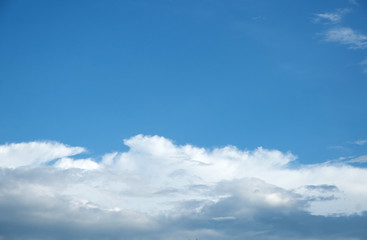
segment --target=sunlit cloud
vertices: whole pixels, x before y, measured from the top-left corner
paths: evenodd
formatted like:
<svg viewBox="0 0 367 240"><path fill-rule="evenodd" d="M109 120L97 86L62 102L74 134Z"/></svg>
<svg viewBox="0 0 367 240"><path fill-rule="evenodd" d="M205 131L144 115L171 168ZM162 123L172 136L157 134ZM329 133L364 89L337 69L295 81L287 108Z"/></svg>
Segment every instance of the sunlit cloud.
<svg viewBox="0 0 367 240"><path fill-rule="evenodd" d="M345 163L326 163L294 167L295 158L294 154L260 148L252 150L242 150L232 146L209 149L188 145L178 145L165 137L137 135L123 142L129 147L129 151L107 153L99 159L88 158L80 159L71 157L86 150L84 148L68 146L60 143L36 142L3 145L0 160L0 209L7 217L0 217L1 226L24 228L25 225L39 230L22 229L22 234L33 234L41 239L47 239L37 235L47 226L46 222L56 228L50 231L59 232L57 225L62 229L68 229L70 238L79 239L85 238L96 239L99 234L110 229L112 235L133 239L171 239L172 235L166 229L174 225L174 234L181 234L183 240L200 236L209 239L220 239L256 236L257 239L268 239L269 235L259 231L258 227L271 230L270 222L258 220L256 224L250 219L262 217L297 219L307 223L307 219L314 218L316 222L320 214L327 220L339 216L339 220L348 224L349 217L359 213L360 218L365 218L367 191L366 169L349 165ZM236 229L235 233L229 233L226 228L217 224L231 223L230 229L240 223L248 226L247 231ZM284 238L291 230L284 225L280 227L286 234L279 232L275 239ZM348 162L365 162L364 158L356 158ZM17 233L5 230L5 238ZM301 239L302 231L294 233ZM83 229L93 229L89 234Z"/></svg>
<svg viewBox="0 0 367 240"><path fill-rule="evenodd" d="M1 159L0 167L9 167L13 168L23 166L32 166L37 165L44 164L57 159L65 157L72 156L82 153L86 151L84 148L78 147L72 147L56 142L50 142L48 141L44 142L38 141L40 142L15 143L3 145L0 146L0 161Z"/></svg>

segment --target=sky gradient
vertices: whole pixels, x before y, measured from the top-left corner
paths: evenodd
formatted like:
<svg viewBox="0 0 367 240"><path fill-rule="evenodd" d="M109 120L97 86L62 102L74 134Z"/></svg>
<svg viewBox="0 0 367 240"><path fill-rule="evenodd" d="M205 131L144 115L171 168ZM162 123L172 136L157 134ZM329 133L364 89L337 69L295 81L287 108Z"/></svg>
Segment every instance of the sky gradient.
<svg viewBox="0 0 367 240"><path fill-rule="evenodd" d="M216 0L178 1L162 0L90 1L2 0L0 7L0 240L27 239L238 239L367 239L367 126L367 3L361 0L309 1L279 0L238 0L228 1Z"/></svg>

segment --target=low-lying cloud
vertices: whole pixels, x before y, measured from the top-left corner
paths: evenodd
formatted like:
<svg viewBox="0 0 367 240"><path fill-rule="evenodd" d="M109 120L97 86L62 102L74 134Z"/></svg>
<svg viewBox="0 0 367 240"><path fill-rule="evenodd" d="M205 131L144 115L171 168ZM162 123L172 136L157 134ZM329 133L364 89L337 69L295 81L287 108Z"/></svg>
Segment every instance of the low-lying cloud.
<svg viewBox="0 0 367 240"><path fill-rule="evenodd" d="M253 150L242 150L232 146L210 149L201 148L191 145L178 145L165 137L137 135L123 142L129 147L129 151L108 153L99 159L88 158L78 159L76 155L86 151L81 147L74 147L54 142L35 142L0 145L0 237L7 239L207 239L328 239L365 239L367 235L364 225L367 219L367 169L343 163L326 163L307 165L291 164L297 160L294 154L260 148Z"/></svg>

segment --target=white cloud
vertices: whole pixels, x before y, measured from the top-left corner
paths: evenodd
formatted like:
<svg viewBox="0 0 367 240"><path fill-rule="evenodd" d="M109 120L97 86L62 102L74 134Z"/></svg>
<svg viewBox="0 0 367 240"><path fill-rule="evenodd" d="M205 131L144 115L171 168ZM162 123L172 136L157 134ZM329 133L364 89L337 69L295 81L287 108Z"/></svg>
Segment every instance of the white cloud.
<svg viewBox="0 0 367 240"><path fill-rule="evenodd" d="M317 19L319 20L324 19L326 19L334 23L339 22L341 20L341 16L340 14L332 13L324 13L322 14L315 14L317 15Z"/></svg>
<svg viewBox="0 0 367 240"><path fill-rule="evenodd" d="M333 24L337 23L341 21L343 16L344 15L349 12L350 12L350 9L340 9L334 12L330 12L315 14L316 16L317 17L313 20L317 23L320 22L329 23L333 23Z"/></svg>
<svg viewBox="0 0 367 240"><path fill-rule="evenodd" d="M348 144L358 145L361 146L366 144L367 142L367 140L361 139L353 141L347 141Z"/></svg>
<svg viewBox="0 0 367 240"><path fill-rule="evenodd" d="M327 20L332 23L336 23L340 21L342 17L340 14L336 13L324 13L320 14L316 14L317 17L315 18L315 22L318 22L323 20Z"/></svg>
<svg viewBox="0 0 367 240"><path fill-rule="evenodd" d="M63 156L72 155L82 152L82 148L75 148L57 143L28 143L5 145L0 149L8 149L2 159L8 156L15 160L11 166L10 161L2 160L2 166L11 167L33 164L34 166L57 159L53 166L63 169L99 170L97 172L81 175L74 184L67 185L62 192L67 196L76 196L76 198L87 199L104 209L124 208L154 213L170 210L175 207L175 202L193 199L211 201L216 201L224 196L214 193L213 188L221 182L247 178L255 178L274 185L287 191L295 191L301 195L306 193L302 187L306 185L334 185L341 189L340 198L328 201L326 210L322 207L326 205L325 201L311 201L307 210L315 214L330 214L341 213L352 214L367 209L367 204L362 202L362 209L356 210L354 206L360 203L362 198L367 197L367 180L363 181L361 174L366 174L367 170L345 165L336 165L331 163L300 167L296 169L289 167L289 163L295 160L295 156L290 153L283 153L277 150L268 150L260 147L252 151L246 150L240 150L233 146L228 146L210 150L189 145L176 145L170 140L163 137L138 135L123 142L130 148L127 152L117 152L104 155L99 163L91 159L74 159ZM260 198L265 200L262 205L286 204L295 199L283 198L276 194L271 193ZM99 197L102 195L109 196L109 200ZM202 190L191 186L205 186ZM16 159L24 159L23 163ZM339 175L345 175L342 180ZM145 204L147 198L151 200Z"/></svg>
<svg viewBox="0 0 367 240"><path fill-rule="evenodd" d="M360 156L356 158L354 158L348 161L350 163L366 163L367 161L367 155L363 155L361 156Z"/></svg>
<svg viewBox="0 0 367 240"><path fill-rule="evenodd" d="M357 140L355 141L351 141L347 142L350 144L354 144L362 146L363 145L367 143L367 140ZM366 65L367 63L367 58L366 60Z"/></svg>
<svg viewBox="0 0 367 240"><path fill-rule="evenodd" d="M367 210L367 204L363 204L362 196L367 197L366 181L357 180L353 177L346 176L340 180L340 175L354 171L357 179L362 177L359 172L367 173L367 171L345 165L338 165L326 164L307 166L297 169L292 169L287 165L296 158L290 153L285 154L275 150L268 150L261 148L252 151L240 150L232 146L210 150L195 147L190 145L176 146L169 140L162 137L139 135L124 141L131 149L127 152L114 154L115 158L111 159L109 154L109 164L113 163L114 169L138 176L144 176L144 180L148 182L153 188L158 188L180 189L173 195L179 195L186 186L192 184L202 184L211 186L222 181L246 178L258 178L287 190L293 190L306 185L318 185L327 184L341 186L342 191L340 199L335 199L326 203L322 201L311 202L309 210L315 214L353 213L358 212L355 208L355 204L362 202L363 208ZM196 197L189 195L195 193L185 192L182 197ZM348 185L352 185L357 188L353 190ZM101 165L106 164L104 160Z"/></svg>
<svg viewBox="0 0 367 240"><path fill-rule="evenodd" d="M325 40L331 42L335 42L346 45L353 49L362 49L367 48L367 35L365 35L358 33L352 29L344 27L345 28L335 28L327 31L325 35Z"/></svg>
<svg viewBox="0 0 367 240"><path fill-rule="evenodd" d="M324 34L324 40L330 42L336 42L341 44L346 45L351 49L367 49L367 35L358 32L349 27L336 27L334 28L329 28ZM317 23L332 24L336 24L340 23L344 15L352 11L348 7L343 9L339 9L334 12L328 12L315 14L314 22ZM367 59L359 63L364 67L363 71L367 74ZM350 3L359 7L359 3L355 0L349 0Z"/></svg>
<svg viewBox="0 0 367 240"><path fill-rule="evenodd" d="M33 165L37 165L46 163L62 157L72 156L80 153L85 152L85 149L80 147L72 147L56 142L28 142L26 143L15 143L3 145L0 146L0 167L8 167L13 168L22 166Z"/></svg>
<svg viewBox="0 0 367 240"><path fill-rule="evenodd" d="M66 169L75 168L87 170L95 170L99 168L99 164L95 162L91 159L79 159L75 160L71 158L62 158L55 163L54 166L59 168Z"/></svg>
<svg viewBox="0 0 367 240"><path fill-rule="evenodd" d="M176 145L170 140L163 137L138 135L123 142L131 149L125 152L117 152L106 154L98 161L91 159L74 159L69 157L85 150L81 148L74 148L58 143L43 143L45 147L40 147L35 143L22 143L20 148L17 144L0 146L0 149L12 149L2 156L0 175L0 212L9 211L6 218L0 217L0 225L30 222L36 219L39 226L43 226L44 222L51 222L69 228L73 226L87 226L98 231L113 229L126 238L135 239L171 239L171 235L163 230L173 224L178 232L183 231L182 239L188 238L188 232L194 232L208 239L229 239L228 232L217 229L217 224L235 221L246 221L244 225L251 226L253 219L263 215L270 219L282 217L290 218L302 216L308 220L312 215L346 215L361 214L367 210L367 181L366 177L367 169L356 167L343 163L329 163L291 167L290 163L296 159L293 154L259 148L252 150L241 150L233 146L209 149L188 145ZM46 149L38 154L47 153L42 159L36 154L30 154L30 159L25 158L31 149ZM11 165L5 159L6 155L18 160L16 165ZM246 234L256 234L256 239L268 239L257 235L251 227ZM127 234L128 230L119 226L128 226L138 232ZM57 160L44 166L39 163ZM203 224L208 221L212 221L213 226ZM268 223L259 220L264 226L269 227ZM82 239L75 236L68 239ZM115 229L125 229L121 233ZM16 168L25 165L29 167Z"/></svg>

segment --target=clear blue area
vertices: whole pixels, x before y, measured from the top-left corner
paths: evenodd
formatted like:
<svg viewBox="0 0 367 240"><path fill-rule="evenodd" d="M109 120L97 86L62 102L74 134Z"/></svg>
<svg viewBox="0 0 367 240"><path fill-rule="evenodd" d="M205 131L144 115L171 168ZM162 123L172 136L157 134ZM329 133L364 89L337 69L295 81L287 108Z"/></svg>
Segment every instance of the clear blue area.
<svg viewBox="0 0 367 240"><path fill-rule="evenodd" d="M295 153L303 163L312 163L349 155L367 154L366 146L348 145L348 141L367 139L367 77L360 63L367 57L367 49L350 49L345 45L323 41L322 33L333 26L313 22L316 13L330 12L340 8L350 8L352 12L348 14L338 26L349 26L367 35L367 2L361 0L357 8L346 0L324 1L265 0L257 1L236 0L230 1L207 0L163 1L140 0L132 1L31 1L1 0L0 8L0 143L36 140L54 140L69 144L87 147L94 155L124 149L122 139L138 134L160 135L174 140L179 144L189 143L205 147L223 146L229 144L249 149L260 146Z"/></svg>

